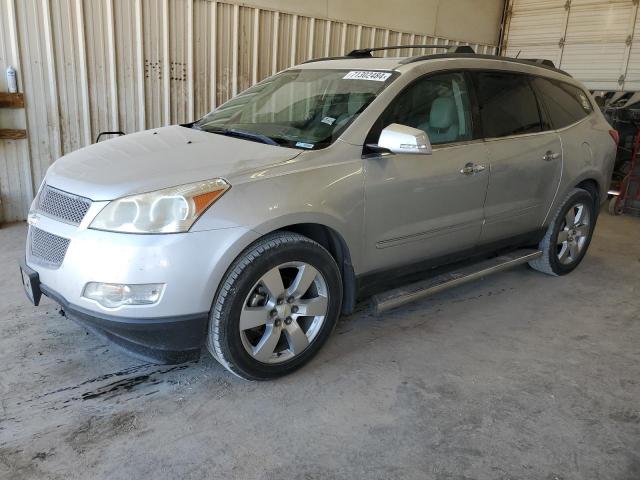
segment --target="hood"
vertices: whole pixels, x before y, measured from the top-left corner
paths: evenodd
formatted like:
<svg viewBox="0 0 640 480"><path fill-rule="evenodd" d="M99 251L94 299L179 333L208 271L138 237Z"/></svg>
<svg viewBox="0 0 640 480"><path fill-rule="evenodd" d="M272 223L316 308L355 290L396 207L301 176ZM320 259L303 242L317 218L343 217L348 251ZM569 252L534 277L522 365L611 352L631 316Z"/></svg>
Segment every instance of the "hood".
<svg viewBox="0 0 640 480"><path fill-rule="evenodd" d="M97 201L110 200L124 196L219 177L228 179L233 175L267 167L292 159L300 154L301 150L269 145L247 140L209 133L179 126L171 126L127 135L92 145L69 154L56 161L47 171L46 183L53 187Z"/></svg>

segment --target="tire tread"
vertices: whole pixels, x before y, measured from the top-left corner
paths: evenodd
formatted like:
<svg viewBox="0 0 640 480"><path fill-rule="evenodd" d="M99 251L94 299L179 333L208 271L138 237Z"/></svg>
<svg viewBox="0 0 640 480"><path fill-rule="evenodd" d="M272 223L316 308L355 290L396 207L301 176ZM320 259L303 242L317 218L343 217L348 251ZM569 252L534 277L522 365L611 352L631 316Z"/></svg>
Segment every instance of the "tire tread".
<svg viewBox="0 0 640 480"><path fill-rule="evenodd" d="M330 256L329 252L321 245L308 237L293 232L279 231L267 235L248 247L233 263L224 277L215 299L211 314L211 321L212 327L207 338L207 348L215 359L224 367L238 377L250 380L260 380L239 368L225 351L221 339L225 334L226 323L223 318L223 309L226 302L235 292L235 286L239 277L260 257L272 250L291 244L307 243L323 250Z"/></svg>
<svg viewBox="0 0 640 480"><path fill-rule="evenodd" d="M581 193L586 193L590 196L592 195L586 190L578 188L573 188L566 196L558 208L552 220L549 224L543 238L540 242L538 248L543 252L542 256L528 262L530 267L545 274L553 276L559 276L558 272L555 272L552 265L550 256L553 249L551 243L555 227L565 206L571 199L574 195Z"/></svg>

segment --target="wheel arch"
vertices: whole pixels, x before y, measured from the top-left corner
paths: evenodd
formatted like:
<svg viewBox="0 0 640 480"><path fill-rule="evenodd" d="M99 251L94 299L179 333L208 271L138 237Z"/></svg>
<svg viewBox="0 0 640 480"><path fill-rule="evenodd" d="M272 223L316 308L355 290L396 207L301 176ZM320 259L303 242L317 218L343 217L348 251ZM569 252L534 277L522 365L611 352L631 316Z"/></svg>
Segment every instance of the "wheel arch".
<svg viewBox="0 0 640 480"><path fill-rule="evenodd" d="M601 192L601 186L598 181L594 178L587 178L580 181L575 187L583 189L587 191L591 194L594 199L596 214L597 215L602 199Z"/></svg>
<svg viewBox="0 0 640 480"><path fill-rule="evenodd" d="M562 185L549 209L547 216L543 224L545 229L553 218L553 214L561 205L563 200L573 189L578 188L588 191L595 200L595 212L597 217L602 203L607 198L605 182L597 171L589 170L578 176L574 176L572 181L568 181Z"/></svg>
<svg viewBox="0 0 640 480"><path fill-rule="evenodd" d="M271 231L289 231L303 235L315 241L324 247L332 256L335 260L340 270L343 284L343 291L342 314L347 315L354 311L357 294L357 284L354 269L351 260L351 254L348 246L342 235L334 229L323 224L317 223L306 222L304 223L296 223L282 226Z"/></svg>

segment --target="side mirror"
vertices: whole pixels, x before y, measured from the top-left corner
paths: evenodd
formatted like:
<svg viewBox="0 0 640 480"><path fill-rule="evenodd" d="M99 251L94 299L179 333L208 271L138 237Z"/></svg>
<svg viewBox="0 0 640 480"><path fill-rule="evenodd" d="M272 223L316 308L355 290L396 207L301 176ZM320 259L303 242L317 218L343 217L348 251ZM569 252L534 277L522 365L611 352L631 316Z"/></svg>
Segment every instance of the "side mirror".
<svg viewBox="0 0 640 480"><path fill-rule="evenodd" d="M432 153L432 147L427 134L424 131L404 125L394 123L383 129L380 135L377 145L369 147L375 150L389 151L393 153L418 154L428 155Z"/></svg>

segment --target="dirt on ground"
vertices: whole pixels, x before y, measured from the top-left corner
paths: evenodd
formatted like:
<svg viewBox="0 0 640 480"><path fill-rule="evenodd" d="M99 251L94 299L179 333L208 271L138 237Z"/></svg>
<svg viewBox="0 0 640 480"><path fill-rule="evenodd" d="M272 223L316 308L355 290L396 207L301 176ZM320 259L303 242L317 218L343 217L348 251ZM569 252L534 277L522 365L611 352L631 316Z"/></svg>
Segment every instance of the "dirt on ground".
<svg viewBox="0 0 640 480"><path fill-rule="evenodd" d="M25 224L12 224L0 229L0 479L288 479L458 479L639 480L640 470L640 218L601 216L591 250L582 265L568 277L548 277L523 266L444 293L377 318L361 305L357 313L341 320L330 342L307 367L286 378L268 383L249 383L232 376L205 353L199 361L175 366L156 365L137 361L60 315L55 304L46 298L37 309L25 300L16 265L24 250Z"/></svg>

